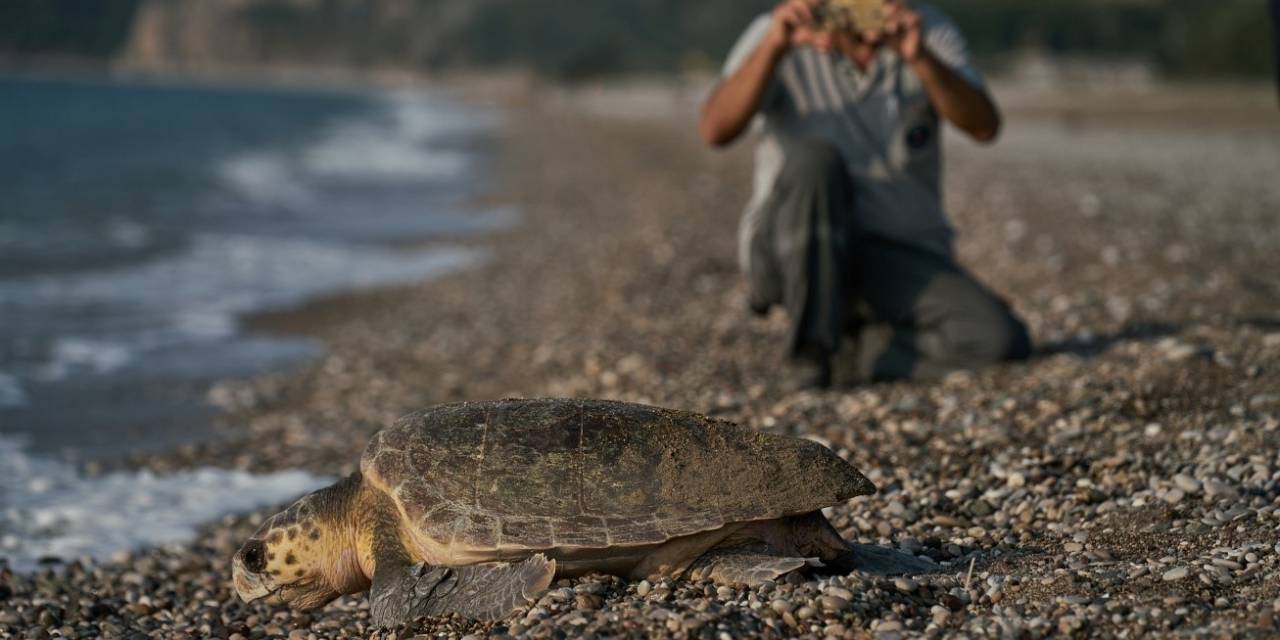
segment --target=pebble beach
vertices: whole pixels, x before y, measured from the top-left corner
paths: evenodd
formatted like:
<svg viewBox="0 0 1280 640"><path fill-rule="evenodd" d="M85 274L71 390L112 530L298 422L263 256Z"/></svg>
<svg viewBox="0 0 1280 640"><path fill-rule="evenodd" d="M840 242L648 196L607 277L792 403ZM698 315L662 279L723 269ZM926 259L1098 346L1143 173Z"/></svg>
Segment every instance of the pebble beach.
<svg viewBox="0 0 1280 640"><path fill-rule="evenodd" d="M626 637L725 638L1068 637L1273 637L1280 632L1280 203L1280 124L1272 94L1262 89L1052 93L1002 89L1009 124L994 148L948 140L947 188L961 262L1008 299L1027 320L1038 347L1033 361L951 376L933 384L895 383L819 392L786 392L778 377L786 320L751 316L736 262L736 222L750 190L751 149L708 152L695 139L693 90L652 88L623 91L541 89L504 102L508 122L497 135L500 174L481 205L515 207L520 220L510 228L460 242L490 256L482 265L424 283L338 297L248 320L255 332L317 339L327 355L300 370L217 384L208 398L225 412L217 441L137 458L132 464L162 473L204 466L271 472L300 469L331 476L352 472L370 435L405 413L443 402L514 397L600 397L696 411L770 432L813 438L830 446L874 481L880 492L829 510L829 518L849 541L890 546L938 562L936 573L896 578L858 574L818 580L796 576L752 590L673 580L630 582L603 575L562 582L509 621L482 624L460 619L426 620L396 630L373 630L363 594L309 613L239 602L231 586L229 558L274 508L210 522L193 542L18 574L0 565L0 638L199 638Z"/></svg>

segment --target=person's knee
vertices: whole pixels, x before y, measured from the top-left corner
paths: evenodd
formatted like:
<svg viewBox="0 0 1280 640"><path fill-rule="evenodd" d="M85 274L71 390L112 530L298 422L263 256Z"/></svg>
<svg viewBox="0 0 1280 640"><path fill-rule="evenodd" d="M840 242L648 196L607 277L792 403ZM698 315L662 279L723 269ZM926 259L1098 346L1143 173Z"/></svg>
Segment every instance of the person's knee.
<svg viewBox="0 0 1280 640"><path fill-rule="evenodd" d="M989 314L979 314L975 317L955 319L945 325L946 342L950 347L950 359L954 364L967 368L979 367L1007 361L1020 361L1031 357L1032 345L1026 326L1009 311L1001 309Z"/></svg>
<svg viewBox="0 0 1280 640"><path fill-rule="evenodd" d="M848 180L846 165L843 156L835 145L819 139L801 139L787 142L785 146L785 161L780 180L793 187L804 185L815 186L827 185L836 180Z"/></svg>

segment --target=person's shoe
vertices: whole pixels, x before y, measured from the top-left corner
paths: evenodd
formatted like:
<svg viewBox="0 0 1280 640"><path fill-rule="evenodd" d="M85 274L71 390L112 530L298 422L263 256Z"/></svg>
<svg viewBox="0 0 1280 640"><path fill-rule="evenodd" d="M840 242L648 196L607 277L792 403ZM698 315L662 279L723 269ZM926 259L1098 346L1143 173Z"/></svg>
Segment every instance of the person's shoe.
<svg viewBox="0 0 1280 640"><path fill-rule="evenodd" d="M784 378L780 384L780 389L785 393L789 393L807 390L824 390L832 388L832 372L830 359L826 357L814 359L793 360L783 371Z"/></svg>
<svg viewBox="0 0 1280 640"><path fill-rule="evenodd" d="M752 314L758 317L767 317L772 307L771 303L763 302L753 297L749 296L747 301L749 310Z"/></svg>

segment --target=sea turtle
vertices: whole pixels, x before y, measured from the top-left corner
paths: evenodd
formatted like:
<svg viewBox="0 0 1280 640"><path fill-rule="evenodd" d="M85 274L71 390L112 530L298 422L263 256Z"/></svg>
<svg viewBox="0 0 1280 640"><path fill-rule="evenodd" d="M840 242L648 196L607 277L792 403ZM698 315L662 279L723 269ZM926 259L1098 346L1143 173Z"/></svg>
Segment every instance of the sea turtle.
<svg viewBox="0 0 1280 640"><path fill-rule="evenodd" d="M873 548L852 550L819 510L877 490L859 471L817 442L756 432L692 413L617 402L551 399L451 404L412 414L371 438L356 473L301 500L265 522L233 557L233 583L245 602L268 597L304 610L320 607L341 595L370 590L373 621L386 627L420 617L454 613L477 619L501 619L545 591L554 578L599 572L634 578L663 575L754 585L809 566L829 570L921 568Z"/></svg>

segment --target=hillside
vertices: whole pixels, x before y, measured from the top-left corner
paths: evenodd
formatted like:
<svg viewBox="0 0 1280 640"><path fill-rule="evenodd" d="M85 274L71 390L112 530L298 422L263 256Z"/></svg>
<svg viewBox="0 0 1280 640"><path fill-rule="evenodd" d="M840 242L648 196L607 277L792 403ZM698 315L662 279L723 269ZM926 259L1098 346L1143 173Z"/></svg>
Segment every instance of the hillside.
<svg viewBox="0 0 1280 640"><path fill-rule="evenodd" d="M616 0L586 3L567 0L305 0L101 0L90 3L74 0L10 0L0 5L0 59L63 56L120 60L133 67L173 70L273 66L321 66L355 70L519 67L562 77L624 72L658 72L714 66L750 18L773 5L772 0ZM963 27L977 55L1000 61L1010 52L1029 49L1056 54L1082 54L1139 60L1167 75L1226 76L1263 76L1272 69L1270 37L1264 3L1254 0L1040 0L934 0Z"/></svg>

